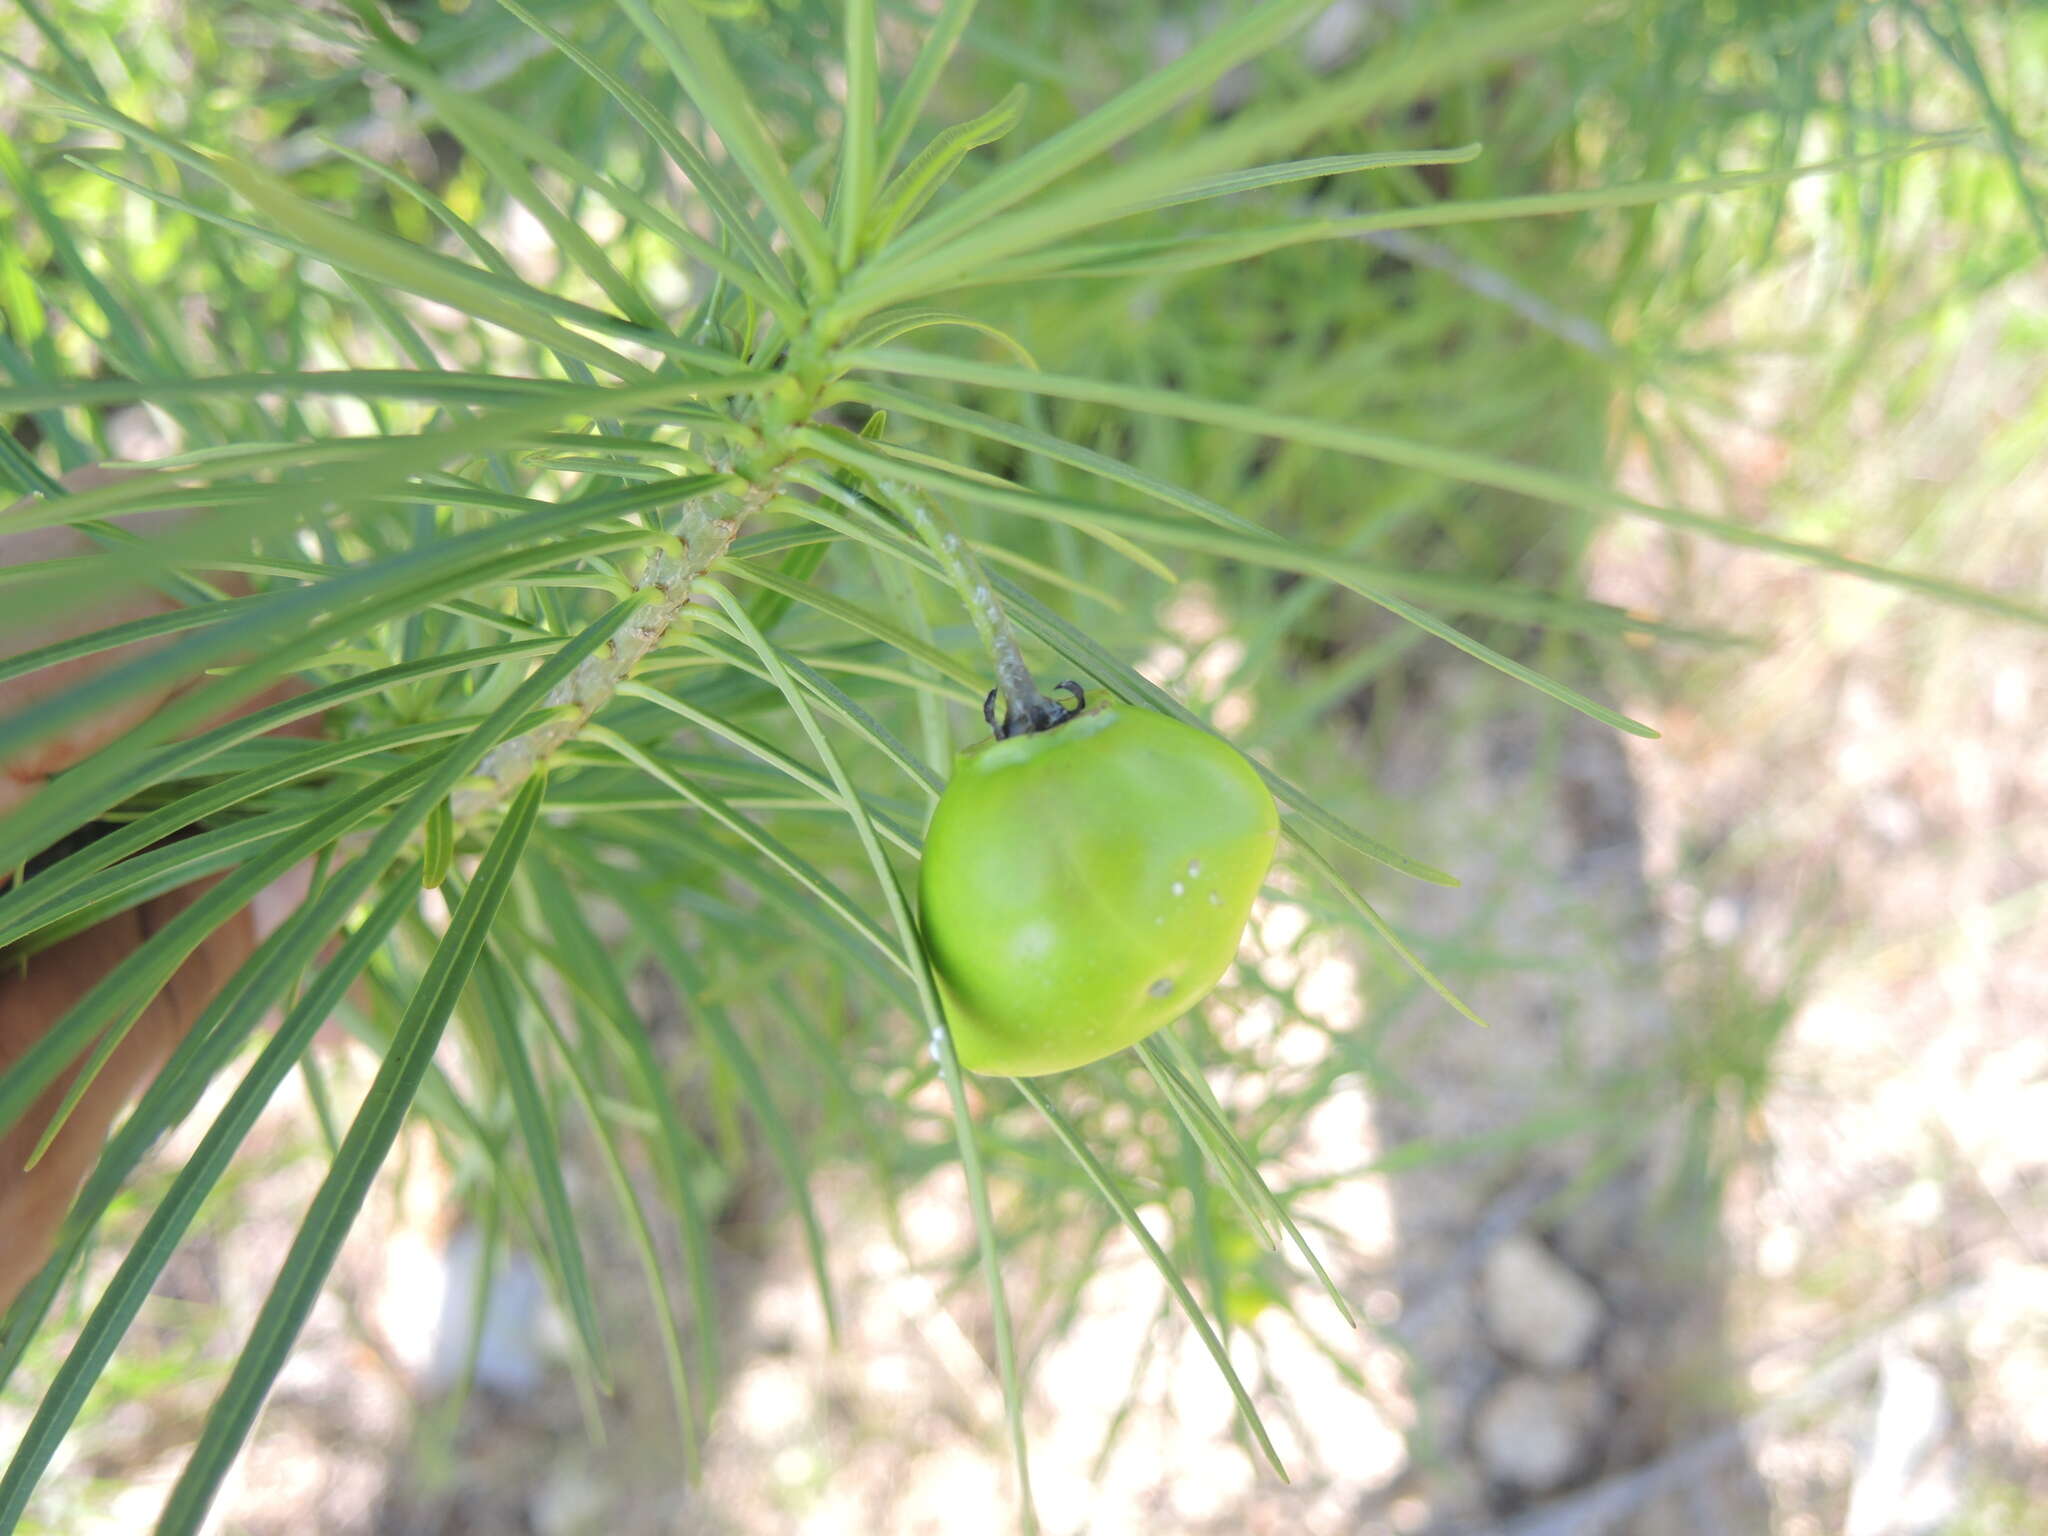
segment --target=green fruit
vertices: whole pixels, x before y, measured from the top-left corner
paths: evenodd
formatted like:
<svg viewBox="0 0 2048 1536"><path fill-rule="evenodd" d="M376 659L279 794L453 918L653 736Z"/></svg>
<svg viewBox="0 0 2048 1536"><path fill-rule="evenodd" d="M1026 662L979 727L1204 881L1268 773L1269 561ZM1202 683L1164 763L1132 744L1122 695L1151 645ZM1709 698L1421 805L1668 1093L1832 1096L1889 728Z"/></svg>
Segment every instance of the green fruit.
<svg viewBox="0 0 2048 1536"><path fill-rule="evenodd" d="M961 1064L977 1072L1026 1077L1085 1065L1132 1044L1178 1016L1211 990L1229 964L1274 851L1279 821L1274 799L1246 760L1222 740L1157 713L1116 705L1091 708L1050 729L991 742L963 753L933 815L919 880L924 933Z"/></svg>

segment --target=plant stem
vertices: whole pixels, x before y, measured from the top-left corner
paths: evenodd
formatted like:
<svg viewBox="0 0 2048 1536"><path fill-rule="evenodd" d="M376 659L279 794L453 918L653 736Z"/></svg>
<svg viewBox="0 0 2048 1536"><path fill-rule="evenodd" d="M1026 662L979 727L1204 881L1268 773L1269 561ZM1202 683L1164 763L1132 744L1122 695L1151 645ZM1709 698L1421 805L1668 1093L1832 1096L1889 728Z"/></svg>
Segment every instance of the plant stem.
<svg viewBox="0 0 2048 1536"><path fill-rule="evenodd" d="M562 710L556 717L492 748L478 766L477 776L452 797L453 819L461 825L501 805L538 766L578 735L613 696L643 658L660 643L690 601L695 583L727 549L743 523L773 497L781 481L780 468L736 493L722 488L685 503L676 547L655 552L634 591L652 595L627 619L606 650L586 660L547 696L547 704Z"/></svg>

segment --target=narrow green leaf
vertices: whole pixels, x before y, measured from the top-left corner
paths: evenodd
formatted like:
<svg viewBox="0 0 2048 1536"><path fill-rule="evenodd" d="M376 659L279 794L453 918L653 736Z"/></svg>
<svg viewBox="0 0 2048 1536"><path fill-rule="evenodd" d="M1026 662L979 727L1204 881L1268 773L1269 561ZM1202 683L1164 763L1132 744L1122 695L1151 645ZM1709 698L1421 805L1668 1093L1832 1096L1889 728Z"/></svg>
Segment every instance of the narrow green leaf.
<svg viewBox="0 0 2048 1536"><path fill-rule="evenodd" d="M190 954L217 929L235 917L261 890L381 808L406 770L400 770L336 804L289 835L279 837L163 925L104 975L0 1075L0 1129L15 1124L41 1093L91 1042L99 1042L91 1062L74 1076L62 1106L43 1132L44 1145L61 1125L100 1065Z"/></svg>
<svg viewBox="0 0 2048 1536"><path fill-rule="evenodd" d="M663 326L653 301L620 272L598 244L544 192L519 158L525 157L559 172L574 186L582 186L619 205L621 212L640 219L650 213L665 226L672 223L641 199L602 176L507 113L482 100L448 88L431 68L418 66L393 49L369 49L364 57L386 68L427 99L477 162L540 222L558 252L583 271L625 319L654 331Z"/></svg>
<svg viewBox="0 0 2048 1536"><path fill-rule="evenodd" d="M1219 1127L1200 1111L1189 1086L1158 1061L1159 1049L1153 1040L1140 1041L1136 1049L1165 1096L1170 1110L1221 1178L1239 1211L1266 1249L1277 1249L1279 1238L1266 1213L1264 1194L1256 1179L1247 1178L1243 1166L1250 1160L1241 1147L1235 1147L1235 1138L1226 1125ZM1220 1307L1222 1294L1219 1287L1211 1300Z"/></svg>
<svg viewBox="0 0 2048 1536"><path fill-rule="evenodd" d="M0 1529L13 1530L36 1485L190 1223L221 1178L283 1079L307 1052L317 1032L413 900L408 881L397 879L293 1006L159 1201L36 1405L35 1413L0 1481Z"/></svg>
<svg viewBox="0 0 2048 1536"><path fill-rule="evenodd" d="M735 162L794 245L815 285L828 293L837 281L833 253L824 227L791 178L711 21L687 0L620 0L621 8L650 41L695 102Z"/></svg>
<svg viewBox="0 0 2048 1536"><path fill-rule="evenodd" d="M278 228L330 264L449 305L626 378L644 378L647 371L605 347L564 330L505 292L519 286L369 229L301 198L285 181L247 160L207 153L172 141L102 104L83 98L28 70L76 115L102 128L145 145L227 185L276 224ZM136 191L166 196L138 186Z"/></svg>
<svg viewBox="0 0 2048 1536"><path fill-rule="evenodd" d="M346 870L315 885L308 897L230 978L174 1049L130 1113L111 1136L77 1196L51 1258L9 1312L0 1339L0 1383L10 1375L96 1225L133 1169L162 1132L191 1112L212 1079L227 1067L246 1037L306 969L394 855L399 844L387 831L382 849L375 845ZM424 761L407 770L422 782L435 764Z"/></svg>
<svg viewBox="0 0 2048 1536"><path fill-rule="evenodd" d="M812 698L851 728L902 771L903 775L935 801L945 782L930 764L909 748L893 732L822 675L821 671L785 650L777 649L782 664ZM772 681L767 669L751 657L747 650L720 637L702 633L690 636L690 645L767 681Z"/></svg>
<svg viewBox="0 0 2048 1536"><path fill-rule="evenodd" d="M1888 162L1959 142L1960 135L1936 135L1912 144L1823 162L1708 177L1486 199L1450 199L1340 218L1301 220L1281 225L1199 237L1182 234L1169 238L1087 246L1055 247L1011 264L987 264L978 275L979 282L1010 282L1053 275L1099 278L1153 276L1235 264L1296 246L1419 228L1431 228L1523 218L1557 216L1654 204L1694 196L1781 185L1809 177L1835 174L1867 164Z"/></svg>
<svg viewBox="0 0 2048 1536"><path fill-rule="evenodd" d="M2027 164L2034 154L2015 128L2011 118L1987 79L1978 52L1971 41L1964 13L1956 0L1943 0L1950 27L1948 33L1935 26L1925 7L1916 0L1907 0L1906 6L1923 32L1947 55L1970 86L1996 138L2018 198L2043 253L2048 255L2048 213L2044 213L2040 195L2035 192Z"/></svg>
<svg viewBox="0 0 2048 1536"><path fill-rule="evenodd" d="M161 929L91 989L0 1076L0 1128L13 1124L41 1091L112 1018L125 1017L152 997L199 942L276 878L376 811L388 794L389 784L381 780L319 815L299 833L235 871ZM323 888L322 898L354 902L418 829L431 809L495 744L587 656L607 641L640 603L622 603L565 644L463 738L429 760L397 771L423 776L403 806L386 820L367 851Z"/></svg>
<svg viewBox="0 0 2048 1536"><path fill-rule="evenodd" d="M778 653L753 626L742 604L716 582L706 587L768 670L832 777L847 815L860 837L904 948L902 957L910 971L935 1058L946 1083L963 1169L978 1230L982 1272L991 1307L998 1363L1019 1487L1021 1512L1027 1533L1037 1531L1023 1423L1023 1397L1007 1300L1001 1277L998 1237L966 1098L963 1078L923 942L907 898L857 790L789 670L784 667Z"/></svg>
<svg viewBox="0 0 2048 1536"><path fill-rule="evenodd" d="M278 642L272 637L292 631L290 608L323 612L319 592L276 595L271 607L245 616L271 645L249 644L254 659L198 687L178 693L120 739L56 779L37 796L37 818L14 817L0 824L0 842L30 854L90 817L81 807L96 803L112 805L134 787L152 740L237 705L280 673L324 653L326 644L350 633L360 624L430 606L420 599L466 589L472 582L515 577L523 567L544 566L577 545L585 552L644 544L647 534L630 532L557 542L463 563L458 555L456 573L432 575L378 591L349 605L335 604L292 638ZM182 666L162 667L156 658L177 647L167 647L126 665L113 667L61 695L49 696L11 718L0 735L30 740L64 727L63 715L91 716L80 698L105 704L150 687L152 673L171 678L188 676L202 665L185 652ZM216 644L221 632L213 629L180 642L202 651ZM423 548L417 554L447 553L452 540ZM388 564L416 564L408 555Z"/></svg>
<svg viewBox="0 0 2048 1536"><path fill-rule="evenodd" d="M1213 32L1183 56L1015 161L899 239L842 296L840 309L864 314L916 295L926 297L970 277L983 280L994 264L1123 214L1130 206L1196 179L1290 150L1338 123L1356 122L1387 101L1416 99L1441 82L1471 77L1520 51L1582 10L1581 0L1536 0L1481 17L1461 15L1391 47L1371 50L1364 63L1271 109L1246 113L1196 139L1177 138L1169 146L1118 164L1102 151L1170 109L1183 93L1206 86L1301 22L1320 0L1273 0ZM1065 191L1011 207L1067 172L1097 160L1109 167Z"/></svg>
<svg viewBox="0 0 2048 1536"><path fill-rule="evenodd" d="M427 888L438 888L447 880L454 858L454 827L450 802L444 799L438 802L428 814L425 824L425 842L421 874L422 885Z"/></svg>
<svg viewBox="0 0 2048 1536"><path fill-rule="evenodd" d="M909 138L936 83L973 14L977 0L945 0L937 16L931 20L909 75L890 103L880 134L877 164L884 173L895 164Z"/></svg>
<svg viewBox="0 0 2048 1536"><path fill-rule="evenodd" d="M1078 528L1138 529L1155 542L1170 542L1281 570L1324 576L1502 672L1599 721L1640 736L1656 736L1655 731L1481 643L1384 590L1386 585L1414 579L1403 573L1309 550L1267 534L1251 537L1193 529L1188 525L1112 508L1076 503L1017 488L915 465L860 449L839 435L805 429L802 440L822 454L880 477L893 474L939 491L1004 510L1051 518Z"/></svg>
<svg viewBox="0 0 2048 1536"><path fill-rule="evenodd" d="M557 380L426 369L333 369L286 373L234 373L201 378L149 379L48 380L0 385L0 410L27 412L76 405L118 404L147 398L156 403L222 398L251 400L270 395L294 397L340 395L366 399L409 399L436 403L501 404L519 399L565 397L565 401L590 395L588 388L571 389ZM141 503L114 503L115 507Z"/></svg>
<svg viewBox="0 0 2048 1536"><path fill-rule="evenodd" d="M816 774L770 743L717 716L642 683L629 681L618 688L618 696L642 699L728 741L817 795L821 808L844 813L836 791ZM882 817L876 817L879 830L900 848L915 856L921 845L919 839Z"/></svg>
<svg viewBox="0 0 2048 1536"><path fill-rule="evenodd" d="M1086 537L1170 585L1178 582L1177 573L1157 556L1100 520L1072 525ZM960 470L949 461L892 447L887 458L901 464L921 466L926 474L937 474L944 480L940 488L952 487L956 479L971 479L994 495L1012 491L1010 482L974 470ZM904 482L916 478L905 473L894 484L867 483L879 498L896 502L910 494ZM799 468L787 477L790 482L822 489L816 477ZM808 516L801 502L788 508ZM824 431L818 440L828 437L837 439L840 435Z"/></svg>
<svg viewBox="0 0 2048 1536"><path fill-rule="evenodd" d="M809 584L790 581L778 571L745 559L729 557L723 567L727 572L883 642L972 690L979 684L981 673L939 650L927 645L905 630L867 608Z"/></svg>
<svg viewBox="0 0 2048 1536"><path fill-rule="evenodd" d="M1222 527L1264 537L1266 529L1225 507L1123 461L1054 436L974 410L863 379L850 382L834 392L834 400L849 398L880 405L1066 464ZM1536 621L1592 633L1631 632L1696 644L1719 645L1736 643L1736 637L1665 624L1621 608L1495 582L1393 570L1394 585L1407 580L1419 592L1458 602L1460 610ZM1058 579L1049 572L1041 580Z"/></svg>
<svg viewBox="0 0 2048 1536"><path fill-rule="evenodd" d="M914 218L972 150L999 141L1018 124L1028 100L1028 90L1021 84L1012 88L997 105L979 116L941 131L883 192L860 238L861 249L879 249Z"/></svg>
<svg viewBox="0 0 2048 1536"><path fill-rule="evenodd" d="M1411 949L1324 853L1292 828L1286 828L1290 841L1335 888L1343 898L1366 922L1373 931L1415 975L1454 1009L1474 1024L1485 1027L1487 1022L1472 1011Z"/></svg>
<svg viewBox="0 0 2048 1536"><path fill-rule="evenodd" d="M1036 360L1022 344L1007 332L988 322L956 312L932 309L915 309L884 312L865 325L847 343L854 350L884 346L918 330L936 327L952 327L970 330L994 340L1027 368L1037 368Z"/></svg>
<svg viewBox="0 0 2048 1536"><path fill-rule="evenodd" d="M684 1126L667 1078L655 1056L645 1023L623 989L614 955L599 941L566 874L570 868L582 873L586 885L608 885L613 875L588 859L588 849L562 839L549 844L565 872L562 881L534 881L535 896L547 921L547 958L564 984L592 1000L601 1022L609 1029L629 1064L628 1079L658 1130L656 1167L680 1219L691 1294L703 1394L709 1400L719 1373L716 1289L712 1268L711 1225L697 1188L697 1167L705 1160L702 1149Z"/></svg>
<svg viewBox="0 0 2048 1536"><path fill-rule="evenodd" d="M220 173L224 161L199 163L199 169L229 184L271 221L265 224L242 219L72 156L71 163L144 199L228 231L331 266L346 276L370 280L440 302L543 345L573 371L578 364L588 364L629 383L656 376L637 362L554 322L561 319L578 328L617 338L714 373L740 366L729 353L700 347L634 321L356 225L317 204L267 197Z"/></svg>
<svg viewBox="0 0 2048 1536"><path fill-rule="evenodd" d="M214 664L245 654L255 657L239 670L178 695L115 745L69 771L38 797L38 819L61 830L77 806L96 803L151 743L218 714L261 688L270 678L356 634L365 623L407 612L483 580L543 567L561 555L565 530L635 506L659 506L718 486L719 477L694 477L530 513L358 567L309 589L268 593L264 604L102 672L73 689L45 697L0 723L0 756L9 756L140 691L175 688ZM40 848L37 830L17 817L0 824L0 868ZM649 537L643 530L595 536L586 551L634 546ZM554 540L518 550L523 539L545 540Z"/></svg>
<svg viewBox="0 0 2048 1536"><path fill-rule="evenodd" d="M228 618L262 601L262 593L249 596L217 599L199 607L180 608L113 625L27 650L0 660L0 682L46 668L145 640L165 637Z"/></svg>
<svg viewBox="0 0 2048 1536"><path fill-rule="evenodd" d="M905 966L902 956L871 916L855 904L836 884L771 834L735 812L719 796L680 777L634 744L606 728L591 724L583 733L584 739L610 748L626 761L670 789L752 847L799 884L844 923L897 965Z"/></svg>
<svg viewBox="0 0 2048 1536"><path fill-rule="evenodd" d="M841 271L850 269L859 256L870 200L881 171L875 162L878 103L876 18L874 0L846 0L842 14L845 66L845 114L839 153L840 178L830 220L837 235L837 264Z"/></svg>
<svg viewBox="0 0 2048 1536"><path fill-rule="evenodd" d="M779 574L789 582L808 585L821 567L829 548L826 541L799 545L784 552L778 567ZM792 606L792 600L786 593L764 589L757 593L750 611L765 633L772 633L786 617ZM743 557L752 557L753 551L745 547L735 552Z"/></svg>
<svg viewBox="0 0 2048 1536"><path fill-rule="evenodd" d="M1377 602L1389 589L1455 606L1457 610L1595 633L1657 633L1664 627L1611 605L1593 603L1472 576L1377 563L1288 541L1212 502L1135 472L1109 476L1214 522L1221 532L1124 508L1042 493L990 478L961 476L940 461L890 454L899 460L901 478L992 507L1051 521L1100 537L1113 533L1141 551L1148 545L1165 545L1319 579ZM882 458L872 456L859 462L879 477ZM820 451L843 462L854 462L854 456L823 446Z"/></svg>
<svg viewBox="0 0 2048 1536"><path fill-rule="evenodd" d="M9 890L0 900L6 919L0 941L15 950L10 959L45 948L63 935L52 930L75 931L260 853L299 830L320 813L320 805L287 806L267 814L239 819L132 857L112 867L73 875L70 865L99 857L93 843L44 873ZM403 792L403 785L394 779L387 781L387 799ZM125 828L98 842L127 836Z"/></svg>
<svg viewBox="0 0 2048 1536"><path fill-rule="evenodd" d="M497 1063L502 1070L539 1194L553 1250L562 1274L571 1316L601 1385L609 1391L609 1376L602 1332L577 1225L561 1170L562 1154L531 1060L520 1034L516 997L504 971L506 963L487 950L478 960L477 997Z"/></svg>
<svg viewBox="0 0 2048 1536"><path fill-rule="evenodd" d="M1157 1073L1176 1079L1190 1109L1210 1126L1221 1154L1235 1162L1255 1200L1281 1225L1348 1326L1357 1327L1357 1317L1283 1202L1267 1183L1251 1157L1229 1127L1204 1075L1177 1035L1169 1031L1157 1037L1166 1043L1163 1050L1154 1042L1146 1042L1147 1060Z"/></svg>
<svg viewBox="0 0 2048 1536"><path fill-rule="evenodd" d="M543 800L545 775L536 773L521 787L434 954L341 1149L315 1197L223 1391L210 1412L195 1449L172 1490L157 1528L160 1536L197 1536L212 1500L238 1453L410 1108L458 998L481 954Z"/></svg>
<svg viewBox="0 0 2048 1536"><path fill-rule="evenodd" d="M1297 182L1378 169L1469 163L1478 156L1482 146L1476 142L1451 148L1393 151L1316 157L1251 168L1200 179L1174 191L1165 192L1134 205L1132 212L1148 212Z"/></svg>
<svg viewBox="0 0 2048 1536"><path fill-rule="evenodd" d="M1922 573L1895 570L1705 514L1647 503L1605 485L1464 450L1424 444L1356 427L1191 396L1167 390L1046 374L896 349L882 349L846 358L848 365L986 387L1041 394L1204 423L1416 469L1588 511L1620 511L1671 526L2032 624L2048 626L2048 610Z"/></svg>
<svg viewBox="0 0 2048 1536"><path fill-rule="evenodd" d="M1214 1330L1167 1255L1096 1155L1032 1079L1012 1079L1017 1090L1037 1109L1144 1250L1172 1292L1229 1387L1243 1417L1273 1469L1283 1481L1290 1481L1257 1411Z"/></svg>
<svg viewBox="0 0 2048 1536"><path fill-rule="evenodd" d="M837 1343L840 1324L821 1222L810 1194L808 1173L787 1119L774 1098L759 1063L724 1009L709 998L709 986L695 959L656 914L635 905L626 914L675 983L682 998L704 1028L721 1059L734 1074L751 1115L762 1130L797 1212L829 1336Z"/></svg>
<svg viewBox="0 0 2048 1536"><path fill-rule="evenodd" d="M1069 172L1102 157L1111 146L1166 114L1189 95L1213 85L1232 69L1258 55L1306 20L1324 0L1273 0L1222 24L1167 66L1149 74L1050 139L1014 160L903 238L891 255L901 257L942 247L951 237L978 227Z"/></svg>
<svg viewBox="0 0 2048 1536"><path fill-rule="evenodd" d="M534 1004L535 1012L552 1038L594 1136L616 1202L631 1236L661 1341L665 1365L682 1435L684 1479L694 1480L699 1466L698 1423L679 1334L669 1299L668 1279L654 1232L627 1165L605 1104L583 1058L564 1034L547 1002L534 991L532 979L522 969L513 973Z"/></svg>
<svg viewBox="0 0 2048 1536"><path fill-rule="evenodd" d="M1000 599L1019 628L1028 630L1080 673L1109 683L1121 697L1144 703L1204 731L1213 729L1206 722L1016 584L998 575L993 581ZM1343 821L1257 759L1247 759L1283 804L1346 845L1402 873L1440 885L1457 886L1456 878L1396 851ZM829 480L818 480L815 487L862 515L863 522L838 518L820 506L811 514L837 531L890 550L904 562L917 563L938 581L946 579L935 558L917 542L891 528L884 533L867 521L880 515L855 492Z"/></svg>
<svg viewBox="0 0 2048 1536"><path fill-rule="evenodd" d="M1197 728L1214 732L1207 722L1021 589L999 577L997 590L1019 626L1030 630L1080 671L1107 681L1120 696L1144 703ZM1298 816L1375 861L1429 883L1453 888L1460 883L1455 877L1408 856L1358 830L1254 757L1247 760L1278 799Z"/></svg>
<svg viewBox="0 0 2048 1536"><path fill-rule="evenodd" d="M291 763L310 770L347 761L358 754L438 738L445 730L466 731L471 723L465 719L448 726L436 722L315 748L269 769L252 769L111 832L41 872L35 879L0 894L0 945L11 942L34 926L33 917L88 875L150 847L198 818L236 803L244 795L289 780ZM133 780L136 789L183 778L239 744L260 738L268 732L403 684L477 666L545 654L561 644L552 636L451 653L384 669L296 695L169 747L141 763ZM111 800L86 803L81 816L86 821L113 805Z"/></svg>
<svg viewBox="0 0 2048 1536"><path fill-rule="evenodd" d="M715 212L720 228L746 252L756 275L755 286L766 284L763 302L780 313L795 314L801 304L789 286L789 272L755 229L743 205L716 166L641 95L564 34L539 19L516 0L498 0L501 5L550 42L602 88L668 156ZM713 267L731 279L745 292L751 288L721 262Z"/></svg>

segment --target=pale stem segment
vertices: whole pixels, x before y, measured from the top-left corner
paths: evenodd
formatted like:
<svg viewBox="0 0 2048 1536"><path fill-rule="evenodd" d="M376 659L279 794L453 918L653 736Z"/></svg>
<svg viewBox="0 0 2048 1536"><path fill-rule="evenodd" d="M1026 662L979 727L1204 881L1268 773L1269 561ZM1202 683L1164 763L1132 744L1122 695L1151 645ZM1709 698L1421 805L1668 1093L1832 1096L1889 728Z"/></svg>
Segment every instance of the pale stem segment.
<svg viewBox="0 0 2048 1536"><path fill-rule="evenodd" d="M509 798L540 763L577 736L652 649L658 646L690 601L695 583L729 547L742 524L770 501L781 480L778 473L738 491L716 490L690 500L683 508L676 545L655 552L634 591L644 599L605 649L587 659L548 695L546 703L558 711L553 718L492 748L478 766L477 774L451 796L453 820L460 825L487 813Z"/></svg>

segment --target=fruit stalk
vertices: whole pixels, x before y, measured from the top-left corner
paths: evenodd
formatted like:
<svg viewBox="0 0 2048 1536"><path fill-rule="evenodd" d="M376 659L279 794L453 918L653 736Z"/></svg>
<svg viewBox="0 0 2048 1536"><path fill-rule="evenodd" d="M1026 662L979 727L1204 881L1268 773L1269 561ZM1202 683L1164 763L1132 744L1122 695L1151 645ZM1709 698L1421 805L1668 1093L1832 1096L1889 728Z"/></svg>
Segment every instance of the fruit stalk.
<svg viewBox="0 0 2048 1536"><path fill-rule="evenodd" d="M989 653L1005 705L1005 733L1045 730L1065 720L1071 712L1042 692L1020 652L1012 627L977 556L938 511L907 487L892 483L883 487L886 496L906 514L916 532L941 562L961 598L985 650Z"/></svg>

